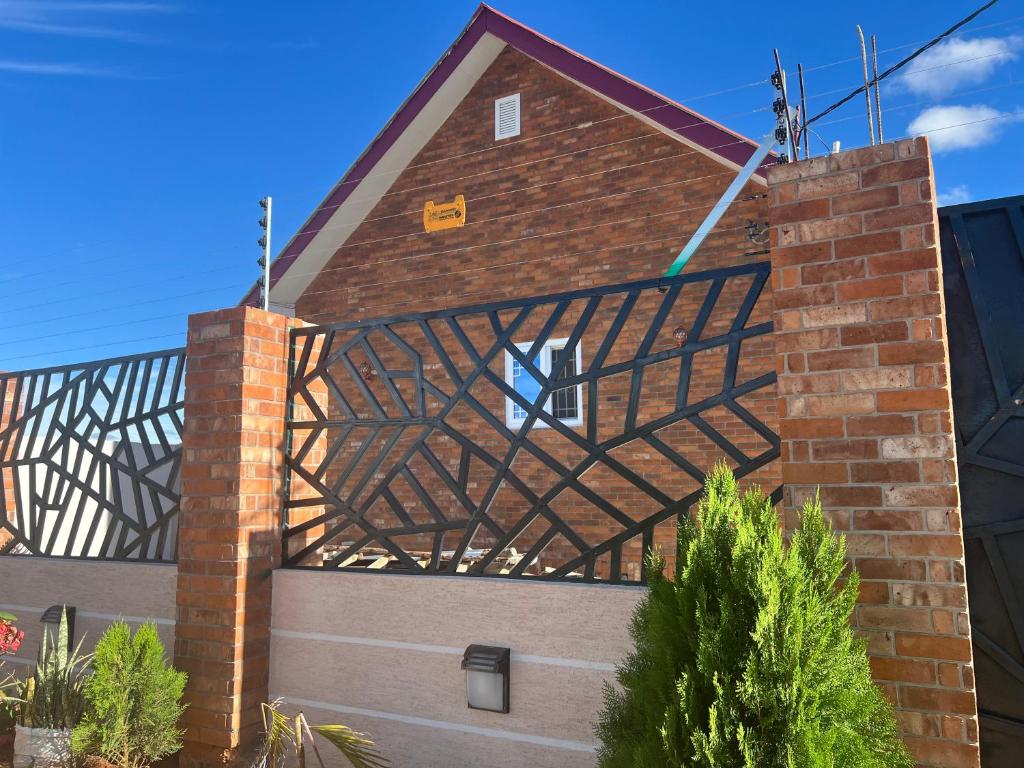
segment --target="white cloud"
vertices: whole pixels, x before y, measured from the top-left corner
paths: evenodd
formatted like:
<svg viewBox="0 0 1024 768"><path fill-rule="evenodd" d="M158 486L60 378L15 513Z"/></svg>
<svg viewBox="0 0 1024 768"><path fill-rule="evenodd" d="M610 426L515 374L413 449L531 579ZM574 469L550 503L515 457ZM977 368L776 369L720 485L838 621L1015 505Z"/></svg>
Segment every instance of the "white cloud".
<svg viewBox="0 0 1024 768"><path fill-rule="evenodd" d="M936 202L938 206L946 206L964 203L969 201L971 196L969 191L966 185L962 184L953 187L947 191L938 194Z"/></svg>
<svg viewBox="0 0 1024 768"><path fill-rule="evenodd" d="M50 62L37 62L6 60L0 60L0 71L23 74L95 77L121 77L122 75L116 71L72 63Z"/></svg>
<svg viewBox="0 0 1024 768"><path fill-rule="evenodd" d="M33 0L32 4L35 8L47 10L109 13L154 13L175 12L179 9L175 6L163 3L145 2L106 2L102 0L93 1L85 0Z"/></svg>
<svg viewBox="0 0 1024 768"><path fill-rule="evenodd" d="M115 14L130 15L175 12L176 6L152 2L105 2L101 0L0 0L0 28L35 33L86 38L109 39L131 42L146 42L148 38L130 31L113 27L91 25L80 21L81 15L104 14L108 19Z"/></svg>
<svg viewBox="0 0 1024 768"><path fill-rule="evenodd" d="M945 152L982 146L995 142L1009 123L1024 119L1024 109L1011 112L1003 112L985 105L947 105L928 108L921 112L908 126L908 133L912 135L928 135L932 148L937 152Z"/></svg>
<svg viewBox="0 0 1024 768"><path fill-rule="evenodd" d="M142 42L146 40L144 36L123 30L103 27L69 24L65 24L0 17L0 28L54 35L88 38L109 39L131 42Z"/></svg>
<svg viewBox="0 0 1024 768"><path fill-rule="evenodd" d="M906 70L897 80L898 87L915 93L937 98L947 94L962 86L980 83L987 79L998 66L1018 58L1018 53L1024 46L1024 37L1015 36L967 39L953 38L932 48L907 65Z"/></svg>

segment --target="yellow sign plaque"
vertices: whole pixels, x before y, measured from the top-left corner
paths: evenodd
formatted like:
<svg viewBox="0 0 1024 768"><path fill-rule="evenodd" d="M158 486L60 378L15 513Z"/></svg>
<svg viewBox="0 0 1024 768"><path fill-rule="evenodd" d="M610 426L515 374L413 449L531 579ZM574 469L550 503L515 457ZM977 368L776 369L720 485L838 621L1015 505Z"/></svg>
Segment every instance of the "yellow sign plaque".
<svg viewBox="0 0 1024 768"><path fill-rule="evenodd" d="M431 232L464 226L466 218L466 206L464 196L460 194L456 196L452 202L436 204L432 201L425 202L423 216L424 227L426 232Z"/></svg>

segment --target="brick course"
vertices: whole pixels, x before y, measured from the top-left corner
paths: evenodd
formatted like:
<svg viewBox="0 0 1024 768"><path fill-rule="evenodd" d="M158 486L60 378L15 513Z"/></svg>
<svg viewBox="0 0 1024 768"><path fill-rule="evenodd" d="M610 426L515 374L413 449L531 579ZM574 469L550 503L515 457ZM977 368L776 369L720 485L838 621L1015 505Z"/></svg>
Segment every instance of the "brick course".
<svg viewBox="0 0 1024 768"><path fill-rule="evenodd" d="M190 674L186 691L185 744L181 756L182 766L213 766L230 759L257 734L261 703L268 700L271 587L271 570L279 565L280 547L282 456L287 378L287 333L294 321L248 306L190 316L189 320L179 536L175 665Z"/></svg>
<svg viewBox="0 0 1024 768"><path fill-rule="evenodd" d="M11 383L3 387L3 398L0 402L0 430L6 429L12 420L17 417L20 404L15 397L19 390ZM9 520L17 513L17 504L15 496L14 469L8 466L2 473L3 507L1 511ZM0 530L0 547L5 544L13 537L7 530ZM8 444L7 450L13 455L16 446L13 441Z"/></svg>
<svg viewBox="0 0 1024 768"><path fill-rule="evenodd" d="M823 506L834 525L846 532L849 554L864 580L854 622L868 641L875 678L895 703L907 743L920 766L967 768L979 765L978 734L949 383L949 369L931 165L927 141L917 138L774 168L769 172L774 299L786 508L792 512L819 489Z"/></svg>

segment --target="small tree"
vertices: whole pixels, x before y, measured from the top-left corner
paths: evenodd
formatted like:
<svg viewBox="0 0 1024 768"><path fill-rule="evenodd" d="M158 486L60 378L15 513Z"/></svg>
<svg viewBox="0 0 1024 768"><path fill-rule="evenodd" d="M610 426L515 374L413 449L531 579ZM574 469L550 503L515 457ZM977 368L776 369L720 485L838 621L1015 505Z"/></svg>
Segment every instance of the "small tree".
<svg viewBox="0 0 1024 768"><path fill-rule="evenodd" d="M164 649L153 623L143 624L133 635L126 622L118 621L108 627L96 647L91 665L93 672L85 688L86 707L84 717L73 733L72 743L75 753L97 755L123 768L141 768L180 749L182 733L176 724L185 707L180 704L187 676L166 663Z"/></svg>
<svg viewBox="0 0 1024 768"><path fill-rule="evenodd" d="M650 591L634 614L630 632L637 646L616 672L621 689L606 686L604 709L598 727L601 768L910 768L912 762L899 737L891 707L872 680L864 642L855 638L849 623L859 590L855 571L841 586L846 542L826 525L818 502L806 503L790 542L784 543L776 512L759 489L740 494L731 471L719 464L708 478L695 520L683 519L678 526L678 559L672 579L664 577L664 560L652 553Z"/></svg>

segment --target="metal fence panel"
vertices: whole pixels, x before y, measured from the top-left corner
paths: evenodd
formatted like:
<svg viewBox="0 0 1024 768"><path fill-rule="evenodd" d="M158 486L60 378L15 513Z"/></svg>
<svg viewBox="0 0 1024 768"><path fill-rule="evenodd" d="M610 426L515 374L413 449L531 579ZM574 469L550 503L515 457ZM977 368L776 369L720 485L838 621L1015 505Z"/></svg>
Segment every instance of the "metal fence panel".
<svg viewBox="0 0 1024 768"><path fill-rule="evenodd" d="M130 560L175 561L180 487L181 442L184 399L185 349L175 349L75 365L0 374L0 403L4 408L0 427L0 471L4 480L0 495L0 553Z"/></svg>
<svg viewBox="0 0 1024 768"><path fill-rule="evenodd" d="M771 268L765 262L707 272L470 307L293 330L287 457L285 566L636 583L644 582L644 555L653 545L673 553L674 521L698 499L704 477L716 457L729 462L741 477L764 467L779 455L779 436L765 423L775 418L775 377L769 301L759 301Z"/></svg>

